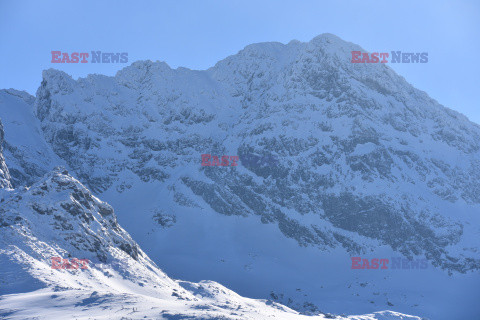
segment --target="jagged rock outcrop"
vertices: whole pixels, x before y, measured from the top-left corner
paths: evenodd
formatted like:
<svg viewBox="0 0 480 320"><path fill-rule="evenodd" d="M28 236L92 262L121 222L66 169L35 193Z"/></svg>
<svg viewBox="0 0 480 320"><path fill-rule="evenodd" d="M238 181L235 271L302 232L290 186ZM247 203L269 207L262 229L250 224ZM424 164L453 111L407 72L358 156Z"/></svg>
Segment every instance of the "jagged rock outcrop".
<svg viewBox="0 0 480 320"><path fill-rule="evenodd" d="M2 147L4 139L4 132L2 123L0 118L0 188L11 188L10 177L9 171L2 153L3 149Z"/></svg>

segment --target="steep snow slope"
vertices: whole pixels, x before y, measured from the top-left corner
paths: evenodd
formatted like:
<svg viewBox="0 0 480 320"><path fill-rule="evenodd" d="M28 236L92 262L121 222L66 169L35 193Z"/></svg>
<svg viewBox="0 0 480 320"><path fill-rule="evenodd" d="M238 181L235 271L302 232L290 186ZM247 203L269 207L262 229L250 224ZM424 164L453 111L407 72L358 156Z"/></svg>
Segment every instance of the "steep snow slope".
<svg viewBox="0 0 480 320"><path fill-rule="evenodd" d="M457 304L466 317L479 316L475 300L478 295L480 192L480 127L459 114L442 106L414 88L384 64L352 64L350 52L362 48L325 33L307 43L266 43L251 45L206 71L194 71L183 68L173 70L161 62L136 62L113 77L94 75L75 81L64 72L46 70L35 101L35 113L46 141L60 158L71 168L83 183L116 207L119 220L154 260L172 276L191 280L214 279L248 296L278 299L306 313L319 309L331 312L369 312L391 307L399 311L447 319L458 315ZM428 270L350 270L352 255L373 258L409 257L429 259ZM204 152L214 155L240 155L238 167L201 167L201 156ZM277 163L254 165L241 160L250 154L277 158ZM446 292L454 289L466 292L460 301L452 300Z"/></svg>
<svg viewBox="0 0 480 320"><path fill-rule="evenodd" d="M273 317L280 319L325 319L325 316L311 317L302 316L292 310L275 303L244 298L214 282L195 283L171 280L150 260L124 230L118 225L112 207L96 198L80 183L74 179L62 168L58 168L30 188L19 190L1 190L0 230L0 317L7 319L48 319L53 317L84 319L138 319L146 317L160 319L262 319ZM63 257L73 262L75 258L88 259L87 268L80 267L71 262L63 269L52 269L51 257ZM349 318L354 319L381 319L391 312L381 312L376 314ZM393 314L392 319L403 319L405 315ZM420 319L409 315L408 319Z"/></svg>
<svg viewBox="0 0 480 320"><path fill-rule="evenodd" d="M35 182L45 174L51 170L57 165L65 165L65 163L57 157L43 137L40 127L40 123L34 114L34 97L25 92L10 89L8 90L0 90L0 117L3 121L5 132L5 138L2 144L4 148L3 152L7 161L7 165L10 171L11 181L14 187L21 186L29 186Z"/></svg>
<svg viewBox="0 0 480 320"><path fill-rule="evenodd" d="M0 215L2 254L2 261L9 261L3 270L0 293L5 294L25 289L17 286L16 273L17 269L10 270L10 264L14 262L20 265L30 266L30 276L41 281L46 285L59 288L100 290L99 284L105 284L104 290L114 291L127 289L118 284L118 288L109 286L109 278L113 277L112 271L106 269L100 272L94 268L83 270L51 270L51 257L87 259L95 265L111 264L115 261L122 260L126 264L114 271L145 291L153 290L153 284L168 288L179 288L163 274L155 271L156 267L131 238L118 224L112 207L96 198L81 184L70 176L65 169L58 168L31 187L5 193L1 201ZM75 283L58 275L75 273Z"/></svg>

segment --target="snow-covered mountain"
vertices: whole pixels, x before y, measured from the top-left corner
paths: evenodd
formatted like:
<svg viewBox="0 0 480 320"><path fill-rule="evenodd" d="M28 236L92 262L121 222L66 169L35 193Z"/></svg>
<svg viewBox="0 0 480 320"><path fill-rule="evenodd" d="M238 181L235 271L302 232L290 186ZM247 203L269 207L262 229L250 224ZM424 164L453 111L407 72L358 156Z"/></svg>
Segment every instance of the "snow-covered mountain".
<svg viewBox="0 0 480 320"><path fill-rule="evenodd" d="M151 258L171 276L192 281L215 280L248 297L275 299L302 312L363 313L388 309L440 319L458 316L478 316L480 253L480 127L458 113L442 106L409 84L385 64L351 64L351 51L364 49L329 34L322 34L309 42L265 43L251 45L207 70L172 69L163 62L139 61L123 69L114 77L93 75L75 80L65 73L51 69L43 72L43 80L35 98L10 90L0 92L0 114L5 126L5 153L13 186L31 185L57 164L64 165L86 186L115 207L119 221ZM351 257L428 259L430 268L422 270L351 270ZM238 166L203 167L201 154L240 156ZM241 161L253 156L277 159L263 164ZM462 290L466 295L457 301L448 294L448 290Z"/></svg>

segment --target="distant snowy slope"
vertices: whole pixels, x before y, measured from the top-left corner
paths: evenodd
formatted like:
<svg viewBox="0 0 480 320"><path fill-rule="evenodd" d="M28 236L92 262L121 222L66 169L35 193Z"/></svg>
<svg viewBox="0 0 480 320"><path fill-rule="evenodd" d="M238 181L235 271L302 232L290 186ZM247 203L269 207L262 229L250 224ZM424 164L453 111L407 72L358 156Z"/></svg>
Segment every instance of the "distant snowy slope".
<svg viewBox="0 0 480 320"><path fill-rule="evenodd" d="M5 130L5 141L2 143L4 148L4 153L10 171L13 187L30 185L56 166L61 165L65 165L64 161L60 160L52 151L51 147L46 143L40 128L40 123L34 114L34 97L25 92L10 89L6 90L0 90L0 118L3 122Z"/></svg>

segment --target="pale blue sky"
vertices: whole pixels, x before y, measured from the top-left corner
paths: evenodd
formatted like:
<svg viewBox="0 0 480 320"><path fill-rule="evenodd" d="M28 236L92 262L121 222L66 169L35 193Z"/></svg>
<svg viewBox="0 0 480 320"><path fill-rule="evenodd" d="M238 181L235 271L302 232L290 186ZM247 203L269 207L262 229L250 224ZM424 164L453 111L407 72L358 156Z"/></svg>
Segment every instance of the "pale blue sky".
<svg viewBox="0 0 480 320"><path fill-rule="evenodd" d="M286 43L293 39L307 41L319 34L328 32L355 43L370 51L387 52L398 50L409 52L429 52L428 64L389 64L408 81L446 106L464 113L473 121L480 123L479 85L480 65L480 1L278 1L231 1L68 1L14 1L0 0L0 88L16 88L34 94L40 83L42 70L53 67L63 70L77 78L92 73L112 75L126 64L52 64L50 51L57 50L68 52L100 50L106 52L128 52L129 63L142 59L166 61L173 69L180 66L196 69L206 69L227 56L236 53L246 45L257 42L274 41Z"/></svg>

